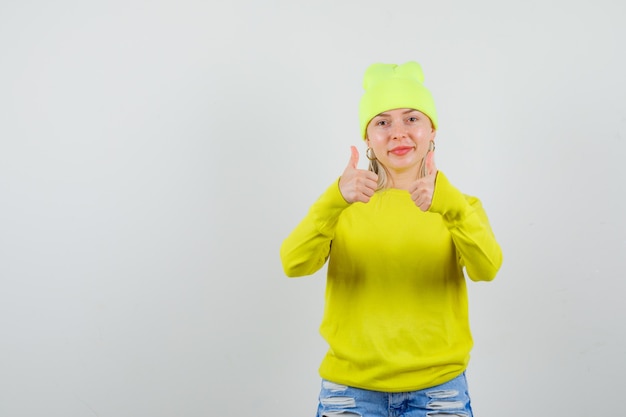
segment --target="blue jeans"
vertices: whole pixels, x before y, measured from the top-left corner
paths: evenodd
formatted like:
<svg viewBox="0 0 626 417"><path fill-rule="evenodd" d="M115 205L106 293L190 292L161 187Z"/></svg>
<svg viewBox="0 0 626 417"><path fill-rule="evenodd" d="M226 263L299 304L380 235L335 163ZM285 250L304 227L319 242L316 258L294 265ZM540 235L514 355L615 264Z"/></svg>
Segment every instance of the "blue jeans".
<svg viewBox="0 0 626 417"><path fill-rule="evenodd" d="M326 380L322 380L322 387L319 398L317 417L436 417L451 417L455 416L466 417L473 417L465 374L464 373L454 379L438 386L416 391L396 393L389 393L365 390L337 384Z"/></svg>

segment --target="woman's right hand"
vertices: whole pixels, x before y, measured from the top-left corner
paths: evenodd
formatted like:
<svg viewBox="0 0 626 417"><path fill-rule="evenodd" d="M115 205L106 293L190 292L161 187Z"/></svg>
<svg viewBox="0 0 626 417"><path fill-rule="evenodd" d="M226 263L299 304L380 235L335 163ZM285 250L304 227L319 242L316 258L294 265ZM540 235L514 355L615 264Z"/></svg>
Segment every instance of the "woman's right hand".
<svg viewBox="0 0 626 417"><path fill-rule="evenodd" d="M351 150L351 157L348 164L339 180L339 188L343 197L348 203L361 202L367 203L373 195L376 190L378 177L373 171L358 169L357 166L359 159L359 153L356 147L352 145Z"/></svg>

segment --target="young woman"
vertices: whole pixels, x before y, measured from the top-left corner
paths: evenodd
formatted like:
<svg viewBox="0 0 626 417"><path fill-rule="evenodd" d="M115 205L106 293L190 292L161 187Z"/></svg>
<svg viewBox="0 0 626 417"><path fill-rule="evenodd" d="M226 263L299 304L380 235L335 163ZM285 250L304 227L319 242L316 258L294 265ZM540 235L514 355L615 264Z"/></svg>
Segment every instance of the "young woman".
<svg viewBox="0 0 626 417"><path fill-rule="evenodd" d="M465 374L473 342L469 325L465 273L472 281L491 281L502 263L502 254L479 199L460 193L435 166L434 157L437 116L432 96L424 86L422 69L416 61L401 65L375 64L366 69L363 85L365 90L359 106L361 134L367 145L368 171L357 168L359 154L355 146L348 164L338 181L332 184L312 206L308 214L282 244L280 253L285 273L291 277L311 275L328 262L325 309L320 332L330 347L319 369L322 382L317 416L357 415L364 417L395 416L472 416Z"/></svg>

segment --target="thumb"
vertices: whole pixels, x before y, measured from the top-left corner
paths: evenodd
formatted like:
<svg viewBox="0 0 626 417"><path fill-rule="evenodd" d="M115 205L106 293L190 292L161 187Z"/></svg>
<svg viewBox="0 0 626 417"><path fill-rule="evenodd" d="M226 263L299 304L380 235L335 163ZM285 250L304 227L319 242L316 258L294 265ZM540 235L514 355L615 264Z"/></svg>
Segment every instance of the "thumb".
<svg viewBox="0 0 626 417"><path fill-rule="evenodd" d="M355 146L351 146L351 155L350 160L348 166L354 169L357 169L357 167L359 159L359 154L358 150Z"/></svg>
<svg viewBox="0 0 626 417"><path fill-rule="evenodd" d="M426 161L426 167L427 175L434 175L438 172L437 171L436 165L434 159L434 151L432 151L427 154Z"/></svg>

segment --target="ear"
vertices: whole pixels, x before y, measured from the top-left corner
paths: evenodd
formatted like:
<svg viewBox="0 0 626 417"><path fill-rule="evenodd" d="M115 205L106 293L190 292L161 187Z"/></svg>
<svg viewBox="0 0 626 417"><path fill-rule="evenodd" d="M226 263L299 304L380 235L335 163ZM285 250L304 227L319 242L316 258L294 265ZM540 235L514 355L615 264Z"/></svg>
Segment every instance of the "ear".
<svg viewBox="0 0 626 417"><path fill-rule="evenodd" d="M430 142L433 144L435 144L436 133L437 133L436 129L433 128L431 132L430 138Z"/></svg>

